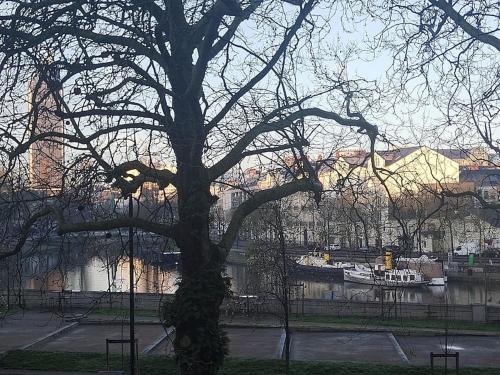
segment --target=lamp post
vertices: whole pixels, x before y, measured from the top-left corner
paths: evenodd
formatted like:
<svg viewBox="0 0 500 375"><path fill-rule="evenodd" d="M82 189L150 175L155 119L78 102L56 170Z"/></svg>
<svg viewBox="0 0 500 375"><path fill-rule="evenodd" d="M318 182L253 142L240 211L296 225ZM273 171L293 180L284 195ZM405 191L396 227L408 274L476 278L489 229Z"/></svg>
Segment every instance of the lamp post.
<svg viewBox="0 0 500 375"><path fill-rule="evenodd" d="M133 226L131 223L129 226L129 281L130 288L129 295L129 325L130 331L129 335L130 345L130 374L134 375L136 366L135 359L136 352L135 341L135 333L134 329L135 321L135 307L134 284L134 260L133 237ZM128 196L128 216L131 220L133 217L133 192L130 192ZM140 173L137 169L133 169L126 172L125 180L129 182L133 181L134 177L137 177Z"/></svg>
<svg viewBox="0 0 500 375"><path fill-rule="evenodd" d="M131 224L129 227L129 275L130 291L129 295L130 297L129 308L130 330L130 373L131 375L135 374L135 332L134 328L135 320L134 312L135 308L134 287L134 266L133 239L133 227ZM133 218L133 207L132 192L129 195L129 218Z"/></svg>

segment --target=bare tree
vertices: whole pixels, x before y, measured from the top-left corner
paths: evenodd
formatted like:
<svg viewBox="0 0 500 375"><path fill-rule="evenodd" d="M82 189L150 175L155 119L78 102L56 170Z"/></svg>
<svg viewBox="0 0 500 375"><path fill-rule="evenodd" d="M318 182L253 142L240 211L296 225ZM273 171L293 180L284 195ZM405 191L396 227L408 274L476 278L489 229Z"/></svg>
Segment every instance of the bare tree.
<svg viewBox="0 0 500 375"><path fill-rule="evenodd" d="M290 278L292 258L287 250L289 243L288 234L291 228L286 228L285 222L287 213L290 209L290 203L282 200L268 204L254 214L259 217L261 221L265 222L273 237L268 239L267 233L260 233L259 239L255 245L255 254L249 259L249 271L257 273L260 278L258 285L252 285L252 292L271 297L275 299L279 304L279 308L277 314L283 324L285 336L284 349L283 353L285 357L285 373L288 374L290 365L290 346L291 342L290 323L290 289L291 285Z"/></svg>
<svg viewBox="0 0 500 375"><path fill-rule="evenodd" d="M2 3L0 23L0 76L3 83L0 95L0 150L8 163L3 175L17 174L24 181L30 166L25 156L28 150L42 149L54 156L63 144L65 159L53 168L60 168L60 182L37 191L37 200L24 206L11 232L17 232L17 242L0 254L1 259L19 253L32 233L33 227L44 221L60 234L88 231L103 231L130 226L174 239L182 254L182 276L170 314L170 321L176 328L175 349L182 374L215 374L223 360L225 345L218 322L220 305L229 286L221 274L224 261L245 218L259 206L300 191L313 191L319 201L321 189L316 168L304 157L309 143L334 132L334 125L341 125L357 136L368 136L373 147L378 130L360 114L370 99L359 83L328 77L319 89L302 88L295 83L302 66L306 67L324 33L329 17L315 12L320 0L245 1L221 0L116 1L102 0L81 2L48 0L43 2L7 1ZM291 152L302 163L286 178L256 193L236 208L219 241L210 240L210 208L218 200L209 187L235 166L256 156L284 150ZM177 201L174 214L167 217L124 216L122 211L94 212L75 221L70 214L83 186L116 187L124 198L146 183L155 184L159 190L175 187ZM53 122L64 121L64 130L59 126L43 127L44 118ZM77 170L87 171L83 181L70 176ZM79 206L91 205L96 194L90 194ZM153 155L159 158L163 166L153 163ZM31 180L25 191L33 191Z"/></svg>

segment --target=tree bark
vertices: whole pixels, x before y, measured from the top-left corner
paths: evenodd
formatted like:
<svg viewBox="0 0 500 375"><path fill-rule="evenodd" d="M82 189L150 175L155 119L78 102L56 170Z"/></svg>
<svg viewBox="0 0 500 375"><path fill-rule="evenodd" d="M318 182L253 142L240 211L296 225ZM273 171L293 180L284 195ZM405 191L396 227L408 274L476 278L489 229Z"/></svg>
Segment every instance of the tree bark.
<svg viewBox="0 0 500 375"><path fill-rule="evenodd" d="M209 220L210 208L216 200L210 193L210 183L207 170L201 160L203 140L196 126L196 117L191 123L179 126L180 132L174 139L173 145L177 158L177 183L179 219L177 244L180 249L182 266L181 277L173 303L165 307L166 324L175 326L174 348L182 375L207 375L216 374L227 352L227 340L219 325L219 311L221 303L229 291L229 281L222 276L225 252L211 242L209 234Z"/></svg>
<svg viewBox="0 0 500 375"><path fill-rule="evenodd" d="M219 325L219 310L222 302L229 290L229 281L222 276L224 261L219 247L211 242L209 236L209 219L210 195L208 190L191 185L187 192L179 188L179 237L177 241L181 251L182 270L181 277L173 302L166 310L167 324L175 326L175 334L174 347L182 375L203 375L216 374L227 351L227 340ZM199 181L196 177L189 181Z"/></svg>
<svg viewBox="0 0 500 375"><path fill-rule="evenodd" d="M197 273L182 271L182 280L176 293L174 302L173 321L176 330L174 344L175 351L182 375L209 375L216 374L223 361L224 357L227 352L227 339L219 324L219 309L230 284L221 275L222 267L217 262Z"/></svg>

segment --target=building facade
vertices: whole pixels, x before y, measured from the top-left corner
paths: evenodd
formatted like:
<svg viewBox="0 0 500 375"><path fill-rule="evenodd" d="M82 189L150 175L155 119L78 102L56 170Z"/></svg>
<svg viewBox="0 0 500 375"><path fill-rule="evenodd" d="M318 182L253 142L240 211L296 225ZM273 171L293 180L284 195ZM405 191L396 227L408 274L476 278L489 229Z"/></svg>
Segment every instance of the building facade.
<svg viewBox="0 0 500 375"><path fill-rule="evenodd" d="M43 73L36 74L33 76L29 86L28 100L29 110L29 128L32 138L42 138L32 143L29 149L29 179L31 188L37 190L43 190L48 192L61 190L64 171L64 139L56 134L64 134L64 125L63 120L56 115L57 103L56 95L61 94L61 89L59 73L56 69L50 69Z"/></svg>

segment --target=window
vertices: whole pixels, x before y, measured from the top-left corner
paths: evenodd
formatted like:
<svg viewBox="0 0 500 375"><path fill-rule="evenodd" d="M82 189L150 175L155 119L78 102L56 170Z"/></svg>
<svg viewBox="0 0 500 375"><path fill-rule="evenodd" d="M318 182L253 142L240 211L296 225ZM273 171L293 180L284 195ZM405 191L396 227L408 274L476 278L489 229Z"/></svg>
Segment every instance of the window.
<svg viewBox="0 0 500 375"><path fill-rule="evenodd" d="M408 281L408 278L405 274L403 277L403 281L406 281L404 282Z"/></svg>
<svg viewBox="0 0 500 375"><path fill-rule="evenodd" d="M401 281L401 275L397 275L397 280L400 281Z"/></svg>
<svg viewBox="0 0 500 375"><path fill-rule="evenodd" d="M395 275L391 275L391 280L395 280Z"/></svg>
<svg viewBox="0 0 500 375"><path fill-rule="evenodd" d="M386 280L389 280L390 276L391 275L386 274L385 277Z"/></svg>
<svg viewBox="0 0 500 375"><path fill-rule="evenodd" d="M483 192L485 201L486 200L489 200L490 199L489 192L488 190L484 190Z"/></svg>
<svg viewBox="0 0 500 375"><path fill-rule="evenodd" d="M231 193L231 208L237 208L242 202L242 196L241 192L233 192L235 193Z"/></svg>
<svg viewBox="0 0 500 375"><path fill-rule="evenodd" d="M410 275L410 281L414 281L415 279L415 275Z"/></svg>

